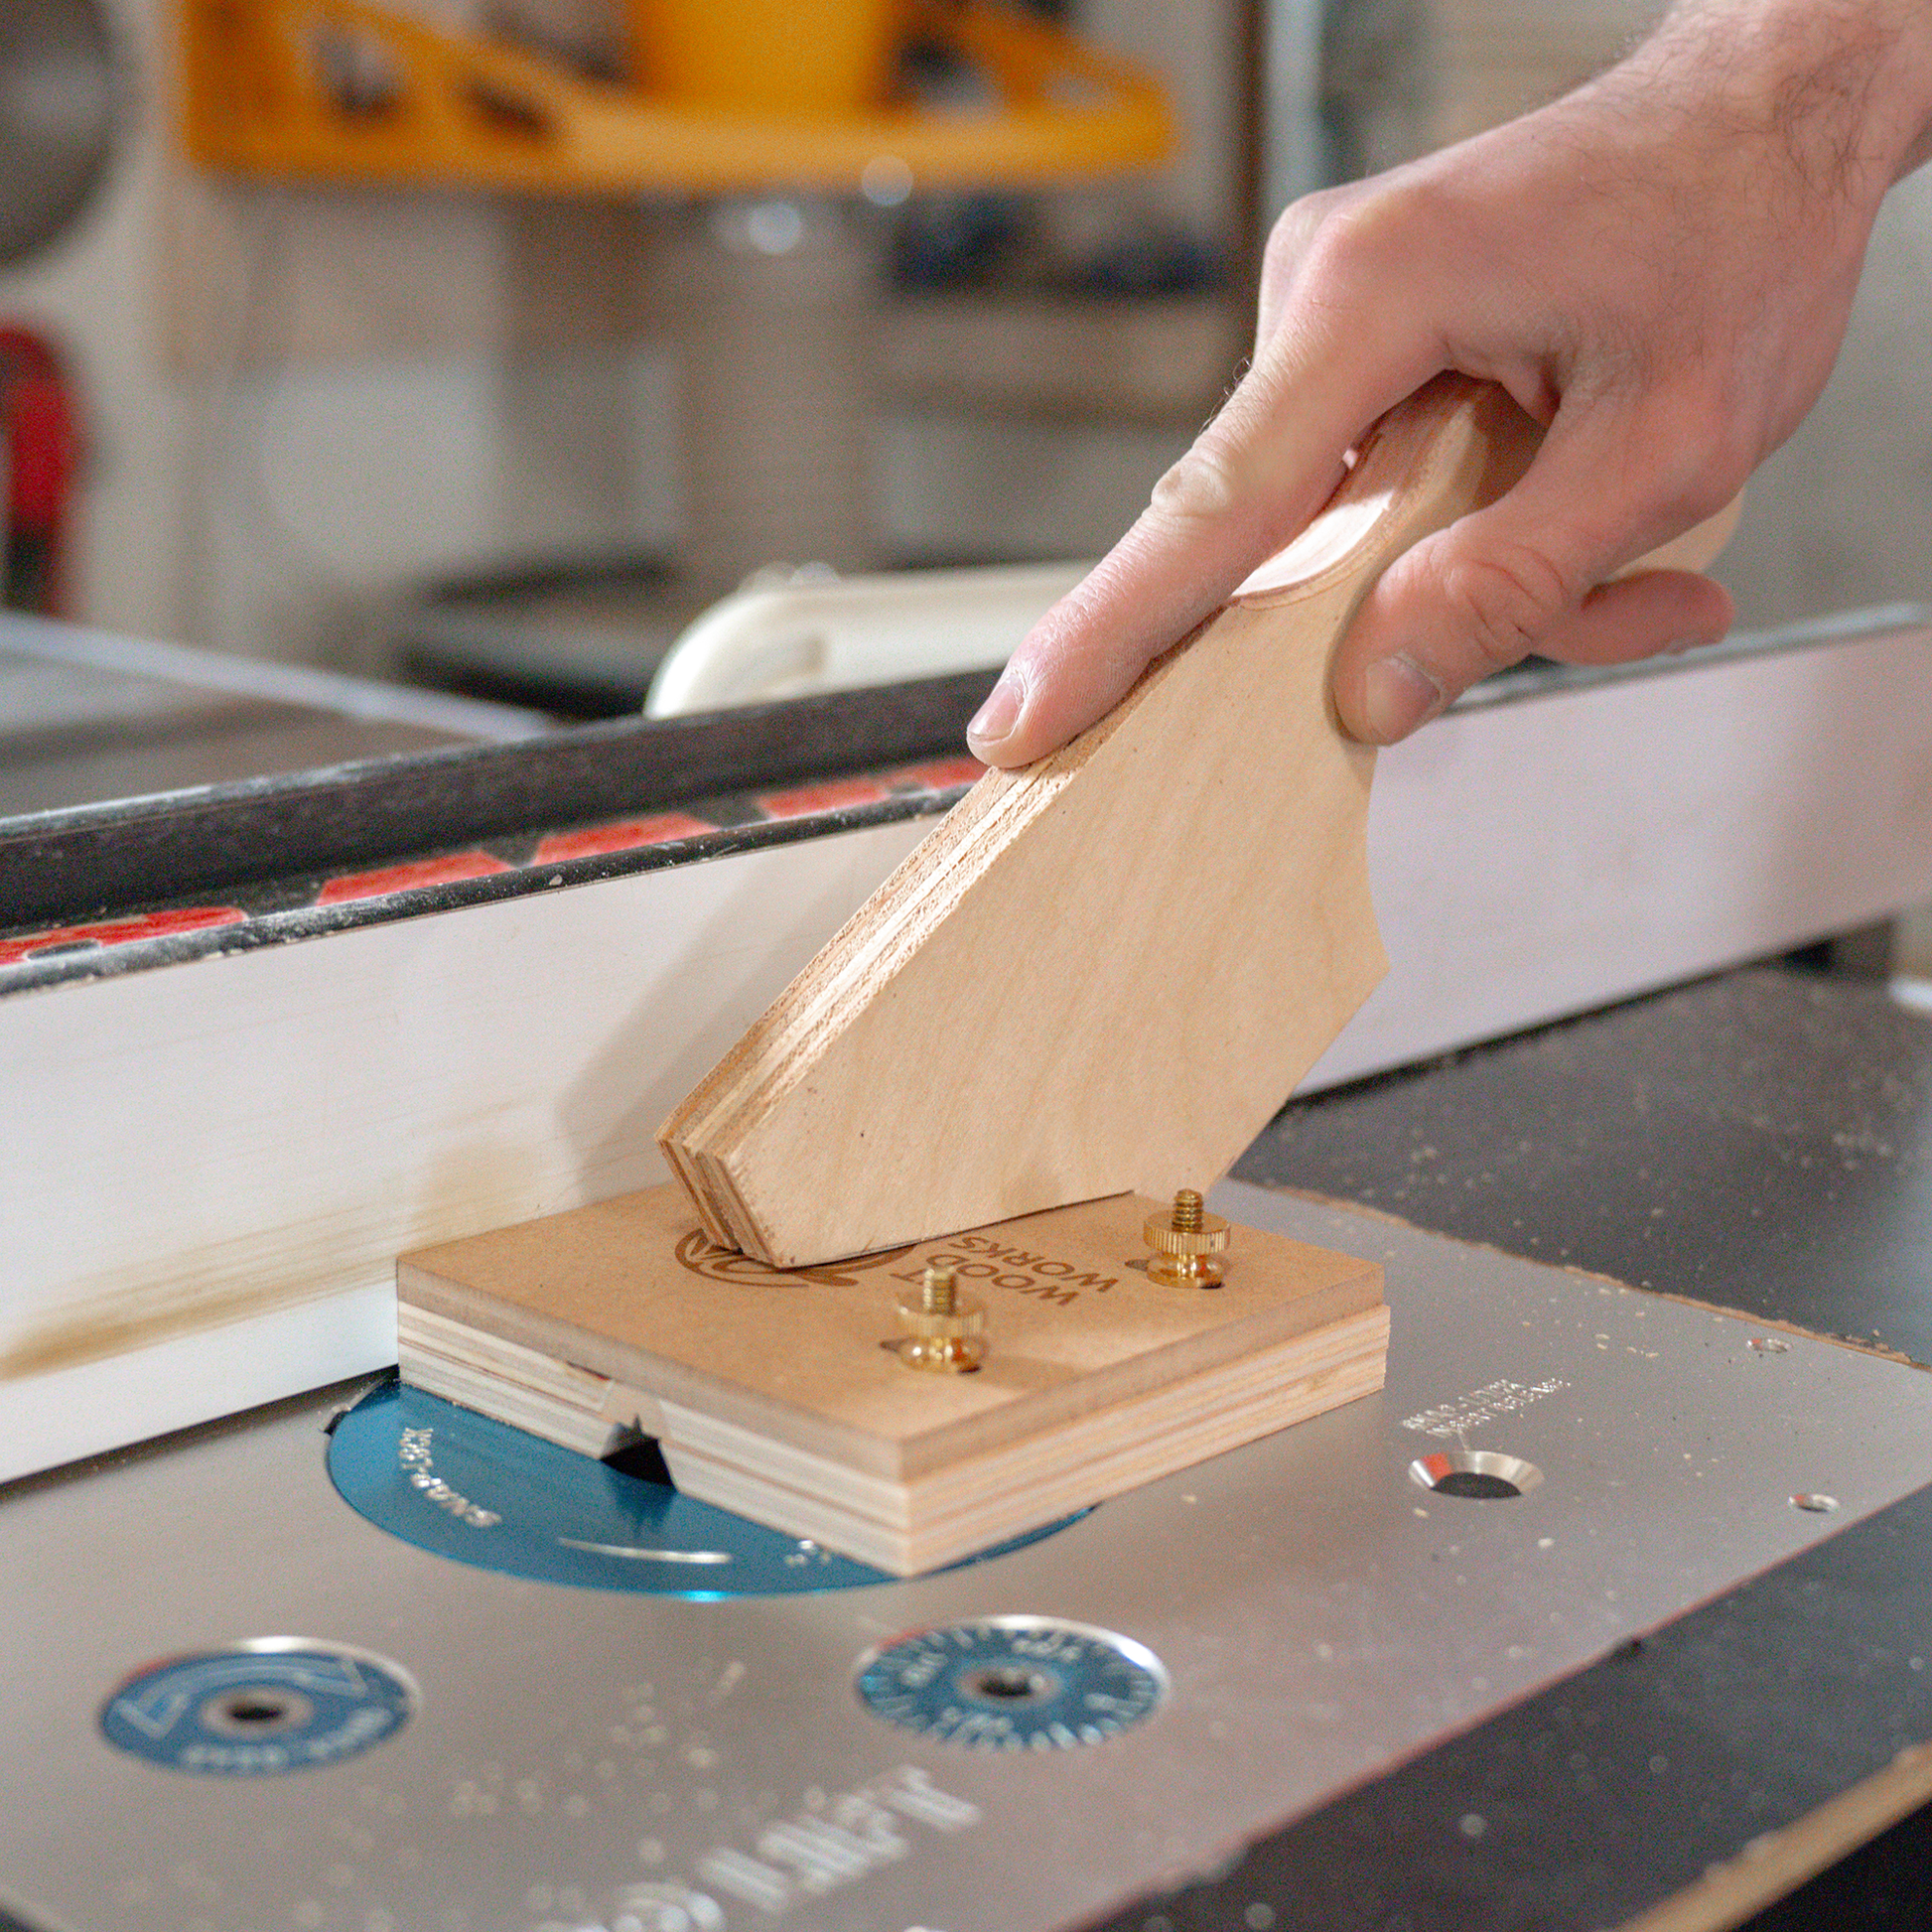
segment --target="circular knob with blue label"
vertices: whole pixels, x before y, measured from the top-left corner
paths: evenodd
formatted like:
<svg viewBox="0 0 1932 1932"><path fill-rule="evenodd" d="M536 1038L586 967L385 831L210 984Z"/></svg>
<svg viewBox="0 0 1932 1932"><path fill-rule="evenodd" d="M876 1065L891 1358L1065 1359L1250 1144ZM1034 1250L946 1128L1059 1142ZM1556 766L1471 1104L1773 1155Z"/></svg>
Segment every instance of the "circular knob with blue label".
<svg viewBox="0 0 1932 1932"><path fill-rule="evenodd" d="M383 1740L405 1725L417 1702L414 1687L395 1665L350 1649L280 1637L250 1640L228 1649L187 1656L149 1667L121 1684L99 1715L102 1732L120 1750L169 1769L220 1776L273 1775L336 1764Z"/></svg>
<svg viewBox="0 0 1932 1932"><path fill-rule="evenodd" d="M1046 1750L1101 1743L1145 1720L1161 1703L1167 1688L1167 1675L1155 1654L1132 1639L1078 1623L1036 1616L997 1616L903 1636L861 1661L857 1693L869 1710L889 1723L944 1742L990 1750Z"/></svg>

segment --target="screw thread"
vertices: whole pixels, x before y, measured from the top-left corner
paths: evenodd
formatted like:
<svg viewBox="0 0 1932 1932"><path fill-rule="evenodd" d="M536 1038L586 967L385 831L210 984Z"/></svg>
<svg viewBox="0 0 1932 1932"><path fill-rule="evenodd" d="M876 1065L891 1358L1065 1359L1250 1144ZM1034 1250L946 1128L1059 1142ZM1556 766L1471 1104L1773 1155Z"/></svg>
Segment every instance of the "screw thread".
<svg viewBox="0 0 1932 1932"><path fill-rule="evenodd" d="M923 1275L921 1303L923 1311L928 1313L946 1315L955 1312L955 1278L951 1268L936 1265L926 1267Z"/></svg>
<svg viewBox="0 0 1932 1932"><path fill-rule="evenodd" d="M1176 1233L1196 1233L1202 1230L1203 1200L1201 1193L1193 1189L1180 1189L1174 1196L1172 1226Z"/></svg>

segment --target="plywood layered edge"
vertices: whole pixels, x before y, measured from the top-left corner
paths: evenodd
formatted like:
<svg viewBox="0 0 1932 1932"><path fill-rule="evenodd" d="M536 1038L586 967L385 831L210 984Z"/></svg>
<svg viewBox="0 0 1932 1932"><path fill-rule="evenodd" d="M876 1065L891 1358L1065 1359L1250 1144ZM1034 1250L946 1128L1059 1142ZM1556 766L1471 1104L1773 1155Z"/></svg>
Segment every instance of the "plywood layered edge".
<svg viewBox="0 0 1932 1932"><path fill-rule="evenodd" d="M398 1266L400 1359L405 1380L584 1453L598 1454L641 1433L656 1439L679 1489L898 1575L940 1566L1370 1392L1381 1384L1389 1329L1378 1267L1279 1237L1240 1230L1221 1291L1166 1289L1145 1277L1139 1229L1154 1202L1120 1196L944 1239L854 1268L795 1274L760 1268L705 1238L677 1187L669 1186L405 1257ZM949 1259L989 1301L994 1351L977 1376L933 1376L906 1369L893 1351L896 1299L932 1259Z"/></svg>

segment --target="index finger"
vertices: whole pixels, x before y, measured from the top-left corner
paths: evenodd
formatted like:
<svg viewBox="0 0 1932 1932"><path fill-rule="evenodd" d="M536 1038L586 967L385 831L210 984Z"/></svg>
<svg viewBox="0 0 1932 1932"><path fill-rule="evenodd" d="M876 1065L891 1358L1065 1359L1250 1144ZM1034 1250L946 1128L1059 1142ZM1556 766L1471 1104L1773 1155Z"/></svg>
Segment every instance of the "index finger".
<svg viewBox="0 0 1932 1932"><path fill-rule="evenodd" d="M1340 482L1345 453L1374 421L1442 368L1441 359L1393 325L1341 328L1345 304L1295 314L1273 339L1186 455L1158 482L1147 508L1089 576L1045 615L1019 646L968 733L973 752L989 764L1016 767L1054 751L1113 707L1150 662L1218 609L1249 574L1303 528Z"/></svg>

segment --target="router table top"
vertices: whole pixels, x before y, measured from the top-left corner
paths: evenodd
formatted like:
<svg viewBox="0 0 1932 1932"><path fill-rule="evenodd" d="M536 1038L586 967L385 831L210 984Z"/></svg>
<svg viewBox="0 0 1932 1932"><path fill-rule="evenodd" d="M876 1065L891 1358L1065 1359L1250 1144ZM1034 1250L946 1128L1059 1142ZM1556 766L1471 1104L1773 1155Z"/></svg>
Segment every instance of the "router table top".
<svg viewBox="0 0 1932 1932"><path fill-rule="evenodd" d="M1250 1149L1239 1175L1364 1203L1417 1225L1850 1340L1932 1368L1932 1025L1880 985L1771 966L1733 973L1291 1106ZM1276 1923L1354 1927L1611 1923L1932 1735L1932 1707L1899 1686L1920 1681L1932 1630L1921 1583L1932 1560L1932 1493L1926 1490L1255 1848L1230 1875L1166 1915L1177 1932L1219 1923L1234 1896L1298 1899ZM1754 1932L1832 1924L1923 1922L1932 1907L1932 1809L1918 1811L1748 1922ZM1462 1844L1434 1828L1445 1815L1484 1820L1480 1838Z"/></svg>
<svg viewBox="0 0 1932 1932"><path fill-rule="evenodd" d="M1446 1233L1750 1312L1761 1336L1784 1320L1932 1359L1932 1253L1917 1239L1932 1213L1932 1027L1871 986L1759 969L1683 989L1293 1107L1253 1147L1240 1177L1360 1202ZM1093 1921L1126 1932L1231 1928L1626 1925L1755 1839L1815 1810L1932 1734L1932 1492L1880 1470L1899 1500L1821 1540L1806 1526L1777 1567L1489 1718L1445 1707L1431 1722L1449 1739L1257 1841L1206 1875ZM611 1669L584 1696L631 1700L624 1753L648 1737L650 1698L669 1706L669 1664L653 1693L639 1647L703 1614L726 1649L664 1748L679 1807L712 1788L721 1840L741 1829L720 1751L747 1721L836 1791L844 1717L814 1745L812 1713L847 1709L852 1615L878 1640L997 1590L992 1568L863 1591L693 1607L484 1577L454 1622L417 1732L317 1778L341 1803L343 1900L388 1868L383 1805L411 1807L410 1774L435 1798L463 1765L435 1757L444 1734L569 1671ZM418 1620L465 1576L279 1485L277 1442L294 1429L305 1469L320 1410L266 1412L0 1492L0 1539L59 1514L72 1561L49 1564L22 1598L39 1627L81 1649L165 1597L191 1608L177 1646L247 1634L230 1626L280 1602L290 1627L406 1655ZM1229 1471L1209 1464L1199 1485L1174 1479L1002 1562L1037 1610L1143 1602L1149 1636L1177 1681L1213 1679L1215 1708L1172 1706L1159 1790L1136 1780L1147 1747L1132 1740L1012 1766L1003 1783L976 1754L880 1729L865 1762L906 1762L982 1805L981 1854L1012 1804L1044 1806L998 1838L1008 1868L1052 1846L1061 1883L1143 1840L1155 1864L1164 1833L1221 1780L1294 1782L1296 1765L1268 1761L1229 1672L1268 1653L1268 1549L1194 1517ZM734 1903L727 1923L965 1927L937 1849L960 1820L907 1771L864 1801L894 1807L913 1856L785 1918ZM566 1763L573 1711L553 1699L541 1725L511 1750L558 1761L516 1785L500 1763L425 1816L418 1860L485 1802L508 1806L494 1842L521 1845L598 1767ZM1763 1925L1855 1921L1924 1878L1896 1852L1911 1821L1764 1916ZM240 1894L217 1897L225 1840L198 1839L194 1904L165 1870L128 1912L145 1925L247 1924ZM90 1776L189 1836L206 1828L212 1785L94 1754ZM210 1599L198 1549L221 1550L218 1518L185 1508L190 1466L228 1469L208 1491L261 1535L237 1598ZM89 1552L126 1537L138 1493L176 1501L138 1531L151 1573L138 1602L82 1600ZM580 1848L574 1866L516 1869L514 1931L591 1924L572 1889L592 1861ZM0 1856L0 1910L43 1932L70 1920L17 1887L39 1849L25 1841ZM35 1777L78 1821L97 1797L80 1781L62 1799L63 1736L43 1714ZM1603 1516L1604 1562L1631 1560L1641 1588L1697 1555L1660 1542L1626 1553ZM1915 1393L1908 1369L1825 1349L1829 1374ZM1455 1651L1454 1602L1491 1602L1488 1586L1444 1564L1440 1643ZM1898 1417L1850 1413L1849 1431L1911 1460ZM656 1883L673 1830L639 1817L636 1873ZM1670 1328L1706 1315L1580 1283ZM747 1641L785 1658L790 1694L763 1686L757 1650L726 1651ZM1239 1608L1256 1626L1202 1652L1213 1615ZM1551 1405L1515 1419L1513 1446L1537 1454ZM1629 1440L1635 1467L1665 1430L1699 1429L1691 1410ZM1492 1580L1500 1612L1534 1611L1511 1571ZM252 1817L280 1816L265 1784L228 1799ZM319 1891L298 1924L349 1924ZM1699 1450L1720 1479L1727 1436L1712 1428ZM1383 1720L1372 1686L1340 1732ZM1389 1229L1389 1253L1422 1253L1431 1238ZM1501 1549L1477 1504L1469 1551ZM40 1697L48 1677L16 1670L12 1698ZM1345 1410L1317 1426L1376 1442ZM1299 1532L1284 1519L1275 1563L1293 1565ZM326 1837L335 1805L305 1811Z"/></svg>

